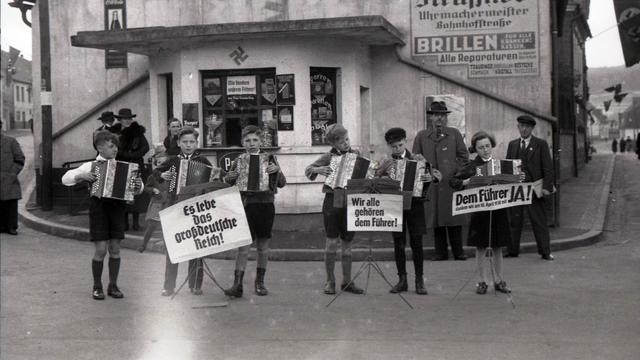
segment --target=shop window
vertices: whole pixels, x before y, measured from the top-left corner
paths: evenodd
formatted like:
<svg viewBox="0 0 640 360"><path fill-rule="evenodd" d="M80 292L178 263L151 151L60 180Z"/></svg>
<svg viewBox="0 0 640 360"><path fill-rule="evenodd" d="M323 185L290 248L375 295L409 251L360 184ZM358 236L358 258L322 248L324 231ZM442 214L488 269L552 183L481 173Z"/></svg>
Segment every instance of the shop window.
<svg viewBox="0 0 640 360"><path fill-rule="evenodd" d="M310 70L310 85L311 107L311 129L312 145L329 145L326 136L326 130L329 125L334 124L338 122L336 107L336 68L326 68L312 67Z"/></svg>
<svg viewBox="0 0 640 360"><path fill-rule="evenodd" d="M263 147L277 147L277 126L275 118L276 107L275 68L252 69L217 71L202 71L203 116L204 120L203 133L203 147L220 147L241 146L241 129L248 125L255 125L263 129Z"/></svg>

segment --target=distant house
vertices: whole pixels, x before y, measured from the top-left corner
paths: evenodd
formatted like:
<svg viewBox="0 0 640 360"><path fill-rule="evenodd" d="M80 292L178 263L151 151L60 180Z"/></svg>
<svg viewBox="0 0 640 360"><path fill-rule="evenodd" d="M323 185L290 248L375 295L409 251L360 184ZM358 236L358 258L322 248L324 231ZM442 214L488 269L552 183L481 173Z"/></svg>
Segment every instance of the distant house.
<svg viewBox="0 0 640 360"><path fill-rule="evenodd" d="M1 56L2 65L0 89L2 93L2 112L3 125L5 129L25 129L30 127L30 121L33 117L33 104L32 87L31 62L18 55L20 52L14 49L13 56L10 52L2 51Z"/></svg>

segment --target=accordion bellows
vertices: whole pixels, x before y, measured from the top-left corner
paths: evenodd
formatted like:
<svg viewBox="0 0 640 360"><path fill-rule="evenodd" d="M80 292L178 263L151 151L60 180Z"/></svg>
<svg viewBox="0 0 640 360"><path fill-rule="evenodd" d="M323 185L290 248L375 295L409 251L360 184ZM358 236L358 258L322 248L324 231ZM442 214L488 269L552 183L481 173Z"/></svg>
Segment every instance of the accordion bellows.
<svg viewBox="0 0 640 360"><path fill-rule="evenodd" d="M240 191L247 192L255 192L270 191L270 177L267 172L267 168L272 157L271 155L266 153L254 154L242 153L236 160L236 170L238 173L238 177L236 181L236 185Z"/></svg>
<svg viewBox="0 0 640 360"><path fill-rule="evenodd" d="M95 161L92 163L91 172L96 175L97 179L91 186L90 195L100 198L109 198L127 201L133 201L135 193L135 180L138 176L138 164L114 160L105 160Z"/></svg>
<svg viewBox="0 0 640 360"><path fill-rule="evenodd" d="M428 170L428 164L425 160L396 159L388 171L389 177L400 182L400 190L407 192L411 192L413 197L421 197L423 194L424 183L420 179L421 175L425 174Z"/></svg>
<svg viewBox="0 0 640 360"><path fill-rule="evenodd" d="M349 179L372 179L374 174L372 164L370 160L360 156L355 153L347 153L339 156L332 156L329 165L332 171L330 175L325 180L325 184L333 189L340 188L346 188Z"/></svg>
<svg viewBox="0 0 640 360"><path fill-rule="evenodd" d="M172 178L169 183L169 193L173 195L180 194L181 189L187 186L209 182L215 179L217 174L213 167L201 162L191 161L184 159L174 159L170 166L169 171L172 171Z"/></svg>

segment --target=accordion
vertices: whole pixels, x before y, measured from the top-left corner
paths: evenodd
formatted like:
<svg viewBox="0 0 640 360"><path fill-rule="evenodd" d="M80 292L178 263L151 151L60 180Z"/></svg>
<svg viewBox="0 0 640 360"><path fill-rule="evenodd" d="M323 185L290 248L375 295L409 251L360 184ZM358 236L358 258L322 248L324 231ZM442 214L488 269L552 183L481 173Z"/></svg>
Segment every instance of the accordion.
<svg viewBox="0 0 640 360"><path fill-rule="evenodd" d="M334 189L339 188L346 188L349 179L373 179L373 167L371 161L354 153L347 153L339 156L332 156L329 165L332 171L331 174L326 177L324 184Z"/></svg>
<svg viewBox="0 0 640 360"><path fill-rule="evenodd" d="M172 178L169 182L168 191L171 196L175 199L175 195L180 194L181 189L189 185L199 184L209 182L215 179L218 173L213 167L204 163L195 161L191 161L184 159L176 159L178 158L171 160L170 159L169 170L172 174Z"/></svg>
<svg viewBox="0 0 640 360"><path fill-rule="evenodd" d="M423 197L424 184L420 179L421 175L431 172L430 164L423 160L419 161L407 159L396 159L394 163L388 170L389 177L400 182L400 189L404 192L411 192L413 197Z"/></svg>
<svg viewBox="0 0 640 360"><path fill-rule="evenodd" d="M518 175L522 174L521 165L521 160L517 159L509 160L500 160L492 159L484 163L482 166L476 167L476 176L492 176L501 174Z"/></svg>
<svg viewBox="0 0 640 360"><path fill-rule="evenodd" d="M127 201L133 201L135 193L135 180L138 176L138 164L114 160L114 159L107 160L93 161L91 168L91 172L96 175L97 180L91 184L90 195L100 198L109 198Z"/></svg>
<svg viewBox="0 0 640 360"><path fill-rule="evenodd" d="M266 170L273 156L265 153L255 154L250 154L244 153L236 158L236 170L238 173L238 177L236 181L236 185L241 192L251 192L270 191L270 177Z"/></svg>

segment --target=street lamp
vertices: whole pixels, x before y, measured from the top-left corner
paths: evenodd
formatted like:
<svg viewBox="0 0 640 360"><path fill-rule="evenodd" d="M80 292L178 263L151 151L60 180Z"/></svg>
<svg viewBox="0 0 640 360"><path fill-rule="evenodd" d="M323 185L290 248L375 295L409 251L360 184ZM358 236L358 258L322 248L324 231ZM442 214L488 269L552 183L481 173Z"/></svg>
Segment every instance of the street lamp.
<svg viewBox="0 0 640 360"><path fill-rule="evenodd" d="M35 5L36 0L15 0L11 2L10 1L9 6L19 9L21 11L22 17L23 22L28 26L31 27L31 23L28 19L27 16L27 12L32 9Z"/></svg>

